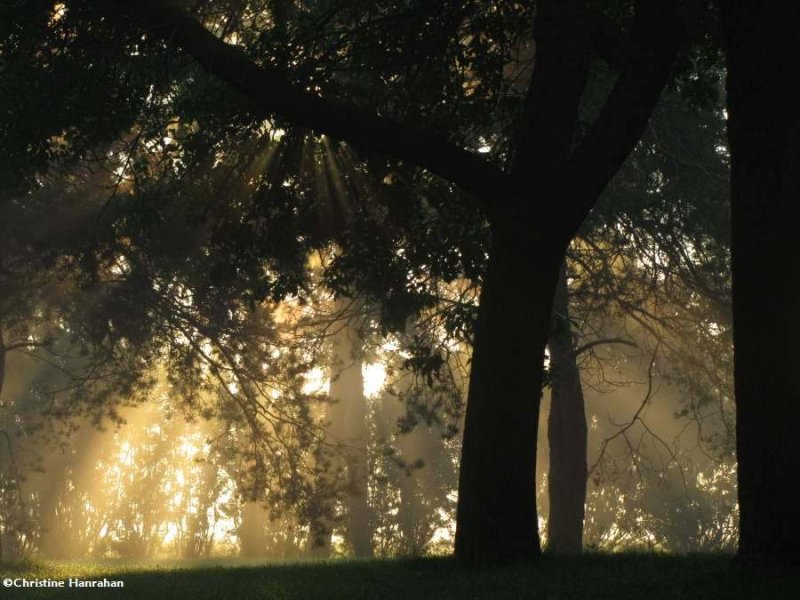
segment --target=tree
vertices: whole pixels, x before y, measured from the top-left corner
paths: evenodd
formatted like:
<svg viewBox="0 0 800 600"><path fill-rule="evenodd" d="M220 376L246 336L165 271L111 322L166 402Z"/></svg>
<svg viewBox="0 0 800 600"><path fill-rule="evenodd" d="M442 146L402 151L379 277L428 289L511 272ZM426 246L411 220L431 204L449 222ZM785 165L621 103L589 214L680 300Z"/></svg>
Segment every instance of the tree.
<svg viewBox="0 0 800 600"><path fill-rule="evenodd" d="M101 3L65 2L66 17L84 36L60 38L62 46L75 39L80 56L92 52L98 37L116 50L97 64L140 64L164 53L159 39L178 47L249 100L245 109L261 119L276 114L293 123L349 143L368 152L388 155L424 168L472 193L482 204L493 236L476 325L460 478L456 554L467 560L536 556L540 553L534 492L536 436L544 348L549 334L551 303L564 250L599 195L634 146L667 79L685 28L685 19L673 2L639 2L626 36L618 33L613 20L595 16L584 2L538 2L535 23L536 57L533 77L513 134L513 152L503 158L508 166L503 170L449 141L441 133L405 124L319 95L298 85L303 76L278 59L256 62L245 51L217 37L177 4L156 2ZM577 142L576 117L593 48L619 68L618 82L592 126ZM13 158L47 147L47 138L37 131L38 144L14 146ZM114 126L122 129L137 96L128 96ZM115 95L100 89L111 104ZM149 88L140 85L138 98ZM464 19L456 10L456 25ZM131 43L142 48L130 53Z"/></svg>
<svg viewBox="0 0 800 600"><path fill-rule="evenodd" d="M332 352L330 393L330 404L325 419L327 423L326 430L334 448L320 476L332 489L321 486L319 502L323 504L310 526L309 544L312 554L323 556L329 553L333 528L331 520L336 497L332 493L337 479L343 476L343 503L345 507L347 539L356 557L369 557L373 555L372 541L373 535L369 501L368 478L369 474L367 412L363 375L364 309L360 301L349 298L338 298L334 308L335 320L330 322Z"/></svg>
<svg viewBox="0 0 800 600"><path fill-rule="evenodd" d="M550 357L551 406L548 424L548 434L550 450L550 469L548 473L548 486L550 513L548 524L548 551L560 554L578 554L582 552L582 537L586 496L587 468L587 429L583 395L570 318L566 260L562 268L555 294L553 325L548 344Z"/></svg>
<svg viewBox="0 0 800 600"><path fill-rule="evenodd" d="M800 193L800 118L788 90L797 85L798 74L790 64L799 49L795 29L800 13L796 4L770 6L768 10L755 2L721 2L727 47L729 135L731 156L733 309L740 527L739 558L749 562L800 563L800 515L796 509L795 475L800 464L800 450L795 427L800 414L800 386L794 372L800 356L796 340L800 327L796 309L800 300L795 282L800 274L800 249L796 228L800 212L797 200Z"/></svg>
<svg viewBox="0 0 800 600"><path fill-rule="evenodd" d="M708 46L692 50L697 65L682 74L661 97L642 140L603 194L568 251L567 273L556 289L553 330L548 345L550 356L551 407L548 426L550 446L548 547L553 552L579 553L586 486L586 418L580 383L602 359L590 350L605 344L633 344L626 323L646 329L649 335L661 340L662 355L670 361L674 374L704 394L726 386L706 376L726 371L724 344L708 344L713 339L733 343L730 334L729 201L727 186L728 167L722 100L718 91L722 79L719 46L712 37ZM696 404L690 401L679 413L684 416L698 413ZM733 429L725 430L727 438L733 440Z"/></svg>

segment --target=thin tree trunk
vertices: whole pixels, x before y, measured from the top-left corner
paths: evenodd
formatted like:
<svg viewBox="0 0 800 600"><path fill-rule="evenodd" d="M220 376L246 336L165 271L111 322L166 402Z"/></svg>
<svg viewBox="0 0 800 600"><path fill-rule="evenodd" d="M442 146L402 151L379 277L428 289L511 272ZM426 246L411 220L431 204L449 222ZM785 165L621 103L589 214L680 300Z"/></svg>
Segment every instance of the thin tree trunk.
<svg viewBox="0 0 800 600"><path fill-rule="evenodd" d="M402 469L398 474L398 482L401 494L401 500L398 510L398 522L404 541L404 553L415 557L424 554L435 530L436 511L440 508L436 501L441 497L440 488L443 480L447 479L447 459L441 428L437 425L430 426L421 422L410 433L398 435L397 446L400 450L401 456L408 465L421 458L423 466L408 473Z"/></svg>
<svg viewBox="0 0 800 600"><path fill-rule="evenodd" d="M310 501L309 512L309 529L306 546L306 552L311 557L321 559L327 558L331 555L333 529L335 525L337 490L339 471L342 467L340 457L325 445L317 448L315 452L315 479L313 496ZM327 421L324 431L326 442L331 443L333 435L332 428L333 424L342 418L335 413L340 407L333 405L329 405L323 418Z"/></svg>
<svg viewBox="0 0 800 600"><path fill-rule="evenodd" d="M800 20L800 7L795 3L773 3L767 8L756 2L723 1L723 16L727 40L729 133L731 157L733 311L735 359L734 365L737 420L738 489L740 512L739 558L751 563L800 563L800 512L797 507L796 477L800 466L800 446L796 429L800 419L800 380L795 372L800 362L800 318L797 311L800 304L800 238L797 231L800 216L800 117L792 90L800 83L795 61L800 49L796 28Z"/></svg>
<svg viewBox="0 0 800 600"><path fill-rule="evenodd" d="M266 509L260 502L252 501L245 501L241 508L241 521L237 533L239 540L239 547L240 555L244 557L261 557L265 556L267 547L266 532L265 528L268 517Z"/></svg>
<svg viewBox="0 0 800 600"><path fill-rule="evenodd" d="M309 532L306 546L307 552L310 557L322 559L329 557L331 552L332 524L327 521L318 511L309 523Z"/></svg>
<svg viewBox="0 0 800 600"><path fill-rule="evenodd" d="M551 381L551 405L548 426L548 433L550 452L550 464L548 484L550 513L548 523L548 551L558 554L581 554L587 475L587 429L583 394L569 319L569 303L565 261L562 266L554 298L553 315L553 324L549 342Z"/></svg>
<svg viewBox="0 0 800 600"><path fill-rule="evenodd" d="M83 421L78 430L72 434L70 443L64 447L55 448L47 459L42 473L33 474L26 479L25 486L30 496L37 495L39 508L39 531L38 550L42 556L51 559L82 558L81 549L75 546L75 540L69 536L71 527L81 527L87 524L79 522L66 523L59 509L61 504L67 502L73 491L85 489L80 480L85 474L85 470L90 468L97 455L91 450L102 437L102 432L87 421Z"/></svg>
<svg viewBox="0 0 800 600"><path fill-rule="evenodd" d="M0 326L0 395L1 397L4 385L6 363L6 356L7 354L3 334L2 326Z"/></svg>
<svg viewBox="0 0 800 600"><path fill-rule="evenodd" d="M360 326L362 322L359 314L349 314L361 310L351 299L343 298L338 301L335 312L342 315L342 322L332 324L338 330L333 336L333 361L330 391L331 404L327 415L328 433L333 443L341 444L341 448L333 452L341 452L341 456L320 457L327 462L319 476L320 494L314 509L315 515L310 525L308 549L311 555L321 557L329 555L333 525L333 507L335 486L340 470L344 470L345 479L344 496L347 536L356 557L373 557L372 537L372 520L368 490L368 445L367 410L362 369L362 344Z"/></svg>
<svg viewBox="0 0 800 600"><path fill-rule="evenodd" d="M330 394L332 402L341 404L341 417L343 421L337 428L339 441L345 445L343 449L347 477L344 500L347 512L347 534L356 557L369 557L373 556L372 539L372 521L368 490L368 448L369 434L367 426L367 407L364 393L362 335L361 328L362 320L358 314L347 321L334 338L334 361L335 375L331 382ZM352 305L351 300L342 301ZM357 305L354 310L360 311Z"/></svg>
<svg viewBox="0 0 800 600"><path fill-rule="evenodd" d="M535 493L537 434L542 383L544 350L550 330L552 300L562 254L553 254L552 245L531 243L528 219L508 214L494 224L490 261L484 280L476 328L462 450L455 550L458 557L469 562L535 557L541 554Z"/></svg>
<svg viewBox="0 0 800 600"><path fill-rule="evenodd" d="M418 556L424 553L435 530L433 525L438 508L437 501L442 495L440 488L452 473L452 469L442 435L442 427L436 423L430 425L424 422L418 422L411 431L396 435L394 444L406 468L396 465L391 472L400 491L400 502L398 507L397 522L402 538L401 553L411 556ZM399 417L403 416L403 410L399 402L394 402L394 410L387 410L390 396L384 398L383 409L387 416L386 421L394 428ZM407 373L398 383L403 397L412 392L411 373ZM424 462L421 468L410 470L410 466L420 459Z"/></svg>
<svg viewBox="0 0 800 600"><path fill-rule="evenodd" d="M2 393L4 384L6 363L6 356L7 356L2 327L0 327L0 398L2 398ZM3 545L5 535L5 522L0 528L0 561L4 560Z"/></svg>

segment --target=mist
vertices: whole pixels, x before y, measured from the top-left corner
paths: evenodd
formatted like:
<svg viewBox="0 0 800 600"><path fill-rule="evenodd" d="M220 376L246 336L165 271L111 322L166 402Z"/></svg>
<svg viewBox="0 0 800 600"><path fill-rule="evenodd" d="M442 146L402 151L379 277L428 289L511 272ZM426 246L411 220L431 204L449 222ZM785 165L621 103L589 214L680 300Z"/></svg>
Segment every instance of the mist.
<svg viewBox="0 0 800 600"><path fill-rule="evenodd" d="M52 411L70 380L62 369L32 352L9 352L3 394L3 502L2 536L4 556L33 556L52 559L103 558L124 559L238 557L271 560L367 556L394 557L450 554L454 539L460 441L470 350L466 342L448 341L434 314L424 326L410 322L401 334L381 334L376 306L350 299L335 299L323 291L313 305L274 307L284 320L277 328L292 332L291 344L307 347L310 369L297 374L308 416L301 433L268 421L271 407L289 401L276 391L251 406L234 405L198 416L197 406L223 404L242 393L235 382L215 382L189 401L161 367L146 373L151 382L134 400L115 396L113 418L85 407L77 414ZM737 514L731 398L704 379L704 371L719 368L718 377L729 382L732 374L712 361L690 368L674 358L694 355L680 339L646 329L628 317L602 320L604 329L593 334L612 342L595 345L577 360L585 399L588 479L583 537L586 548L614 551L647 549L666 552L731 551L736 545ZM547 544L549 450L546 439L551 394L547 387L540 422L537 498L542 510L540 531ZM446 360L425 373L423 362L414 363L425 338L447 348ZM269 423L272 437L254 425L248 419ZM284 464L271 465L268 452L288 458ZM614 344L623 329L630 343ZM293 470L276 474L283 465Z"/></svg>

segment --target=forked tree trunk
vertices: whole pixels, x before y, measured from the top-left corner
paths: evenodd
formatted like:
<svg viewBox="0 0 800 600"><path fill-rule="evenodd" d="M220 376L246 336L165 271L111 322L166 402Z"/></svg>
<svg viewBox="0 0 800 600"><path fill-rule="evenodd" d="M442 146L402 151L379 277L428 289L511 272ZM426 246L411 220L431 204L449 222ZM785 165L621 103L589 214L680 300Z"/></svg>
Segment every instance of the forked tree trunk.
<svg viewBox="0 0 800 600"><path fill-rule="evenodd" d="M551 381L551 404L548 425L550 460L548 479L549 504L550 510L547 535L548 551L558 554L578 554L582 552L582 539L585 504L587 472L587 429L583 394L569 318L569 303L565 264L563 262L554 298L552 329L549 342Z"/></svg>
<svg viewBox="0 0 800 600"><path fill-rule="evenodd" d="M723 2L728 58L728 128L731 152L732 250L735 390L737 411L738 488L740 512L739 557L745 561L760 563L800 563L800 518L796 482L800 461L800 443L796 429L800 420L800 380L796 373L800 360L800 285L800 235L800 118L795 95L789 92L800 84L796 61L800 46L796 28L800 20L800 7L795 3L771 3L767 8L756 2L736 2L729 0Z"/></svg>

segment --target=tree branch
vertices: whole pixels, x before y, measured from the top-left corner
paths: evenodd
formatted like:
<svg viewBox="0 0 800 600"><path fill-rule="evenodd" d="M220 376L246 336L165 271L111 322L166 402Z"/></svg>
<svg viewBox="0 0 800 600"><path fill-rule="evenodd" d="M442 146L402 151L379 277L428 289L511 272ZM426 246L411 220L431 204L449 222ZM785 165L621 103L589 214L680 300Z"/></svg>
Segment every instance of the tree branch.
<svg viewBox="0 0 800 600"><path fill-rule="evenodd" d="M524 103L522 119L518 126L514 141L515 149L511 167L511 175L520 180L521 187L527 187L533 170L534 176L555 177L569 155L574 135L576 111L585 85L589 67L589 32L585 16L578 2L537 1L537 14L534 25L535 49L534 69Z"/></svg>
<svg viewBox="0 0 800 600"><path fill-rule="evenodd" d="M611 18L600 13L591 13L589 16L591 32L591 40L592 48L598 56L611 65L617 68L624 68L634 50L623 32Z"/></svg>
<svg viewBox="0 0 800 600"><path fill-rule="evenodd" d="M575 203L571 206L573 225L576 230L600 194L635 147L668 80L676 54L687 30L686 20L682 16L675 0L639 0L627 47L631 50L619 79L603 109L571 156L566 181L570 182Z"/></svg>
<svg viewBox="0 0 800 600"><path fill-rule="evenodd" d="M638 348L637 344L635 342L622 338L605 338L601 339L598 339L584 344L576 349L574 353L576 357L585 352L599 345L610 344L619 344L626 345L631 347Z"/></svg>
<svg viewBox="0 0 800 600"><path fill-rule="evenodd" d="M457 147L430 131L405 125L336 100L318 96L292 84L276 70L257 64L240 49L216 37L192 16L169 2L155 0L115 1L97 3L116 20L135 20L166 42L178 46L191 56L210 73L220 78L251 100L263 111L263 115L277 114L298 125L355 145L369 151L394 157L423 168L456 184L485 203L502 192L507 179L501 171L475 154Z"/></svg>
<svg viewBox="0 0 800 600"><path fill-rule="evenodd" d="M659 348L659 344L657 344L650 360L647 373L648 381L648 386L647 391L640 405L629 422L620 428L617 432L603 440L598 457L591 467L587 472L587 480L594 473L604 457L608 445L617 438L621 436L625 436L626 432L638 421L643 423L640 415L652 397L653 389L653 369Z"/></svg>

